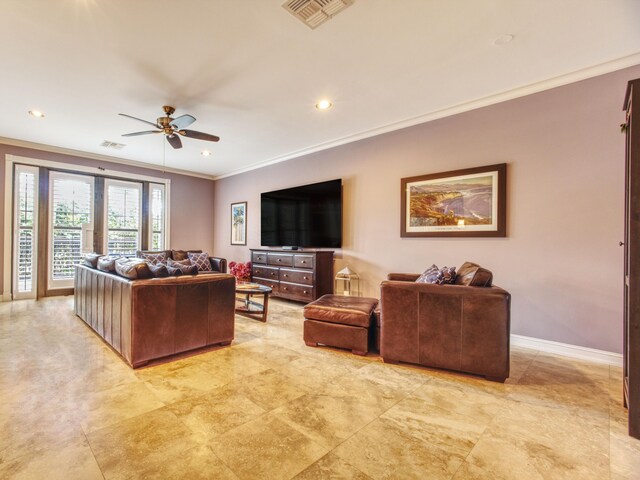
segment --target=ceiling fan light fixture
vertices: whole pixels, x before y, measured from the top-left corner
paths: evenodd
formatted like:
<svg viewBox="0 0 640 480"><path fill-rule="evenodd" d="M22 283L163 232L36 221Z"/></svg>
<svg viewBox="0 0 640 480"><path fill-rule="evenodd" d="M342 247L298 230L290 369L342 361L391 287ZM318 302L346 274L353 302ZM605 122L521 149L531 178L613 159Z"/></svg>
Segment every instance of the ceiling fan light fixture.
<svg viewBox="0 0 640 480"><path fill-rule="evenodd" d="M42 112L38 110L30 110L28 111L29 115L30 115L37 118L44 118L45 116L46 115Z"/></svg>
<svg viewBox="0 0 640 480"><path fill-rule="evenodd" d="M330 109L333 105L331 101L327 99L322 99L315 105L316 109L321 110L326 110Z"/></svg>

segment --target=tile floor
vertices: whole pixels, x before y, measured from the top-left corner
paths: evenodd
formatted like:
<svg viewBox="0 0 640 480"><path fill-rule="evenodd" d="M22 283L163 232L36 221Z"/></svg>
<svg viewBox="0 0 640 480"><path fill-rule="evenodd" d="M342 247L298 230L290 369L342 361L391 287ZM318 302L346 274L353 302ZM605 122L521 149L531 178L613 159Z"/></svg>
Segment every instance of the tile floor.
<svg viewBox="0 0 640 480"><path fill-rule="evenodd" d="M302 341L302 308L296 304L273 300L267 325L241 317L236 317L236 339L232 345L134 372L72 313L72 297L0 304L0 478L15 479L307 479L640 479L640 442L626 436L626 414L620 403L621 369L569 359L525 349L512 348L512 377L503 385L464 375L418 367L385 365L376 356L358 357L339 350L306 347Z"/></svg>

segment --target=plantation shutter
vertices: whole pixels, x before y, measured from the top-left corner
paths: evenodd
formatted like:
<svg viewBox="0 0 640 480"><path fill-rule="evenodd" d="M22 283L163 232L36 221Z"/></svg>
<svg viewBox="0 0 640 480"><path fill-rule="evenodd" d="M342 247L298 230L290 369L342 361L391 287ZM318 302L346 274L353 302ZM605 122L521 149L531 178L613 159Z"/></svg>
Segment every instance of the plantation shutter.
<svg viewBox="0 0 640 480"><path fill-rule="evenodd" d="M106 213L107 239L106 251L110 254L118 254L132 256L140 249L141 237L141 209L142 185L138 183L118 181L107 179L105 183L106 199Z"/></svg>
<svg viewBox="0 0 640 480"><path fill-rule="evenodd" d="M36 269L36 236L38 197L38 168L24 165L16 165L14 179L15 183L14 190L14 233L15 237L14 244L14 272L13 299L35 297L36 291L35 287Z"/></svg>
<svg viewBox="0 0 640 480"><path fill-rule="evenodd" d="M151 233L150 246L151 250L161 250L165 249L165 186L158 184L150 184L150 191Z"/></svg>

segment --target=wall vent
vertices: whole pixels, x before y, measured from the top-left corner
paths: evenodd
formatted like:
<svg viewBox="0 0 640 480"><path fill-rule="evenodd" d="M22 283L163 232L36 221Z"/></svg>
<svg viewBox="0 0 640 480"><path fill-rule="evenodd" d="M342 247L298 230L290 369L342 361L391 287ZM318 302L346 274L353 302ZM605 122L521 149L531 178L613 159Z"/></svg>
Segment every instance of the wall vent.
<svg viewBox="0 0 640 480"><path fill-rule="evenodd" d="M127 145L119 143L106 140L99 145L102 147L118 150L121 150Z"/></svg>
<svg viewBox="0 0 640 480"><path fill-rule="evenodd" d="M314 29L331 18L344 9L353 4L354 0L287 0L282 6L293 15L300 20L306 25L312 29Z"/></svg>

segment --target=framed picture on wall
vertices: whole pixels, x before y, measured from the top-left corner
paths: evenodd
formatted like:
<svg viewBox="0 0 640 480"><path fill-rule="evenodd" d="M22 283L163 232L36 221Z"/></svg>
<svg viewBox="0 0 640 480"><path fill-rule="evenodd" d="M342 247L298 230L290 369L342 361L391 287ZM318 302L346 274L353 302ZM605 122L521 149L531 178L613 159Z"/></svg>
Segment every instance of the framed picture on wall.
<svg viewBox="0 0 640 480"><path fill-rule="evenodd" d="M506 237L506 163L488 166L438 173L401 179L401 237Z"/></svg>
<svg viewBox="0 0 640 480"><path fill-rule="evenodd" d="M231 203L231 245L247 245L246 238L247 227L246 223L247 219L247 202Z"/></svg>

